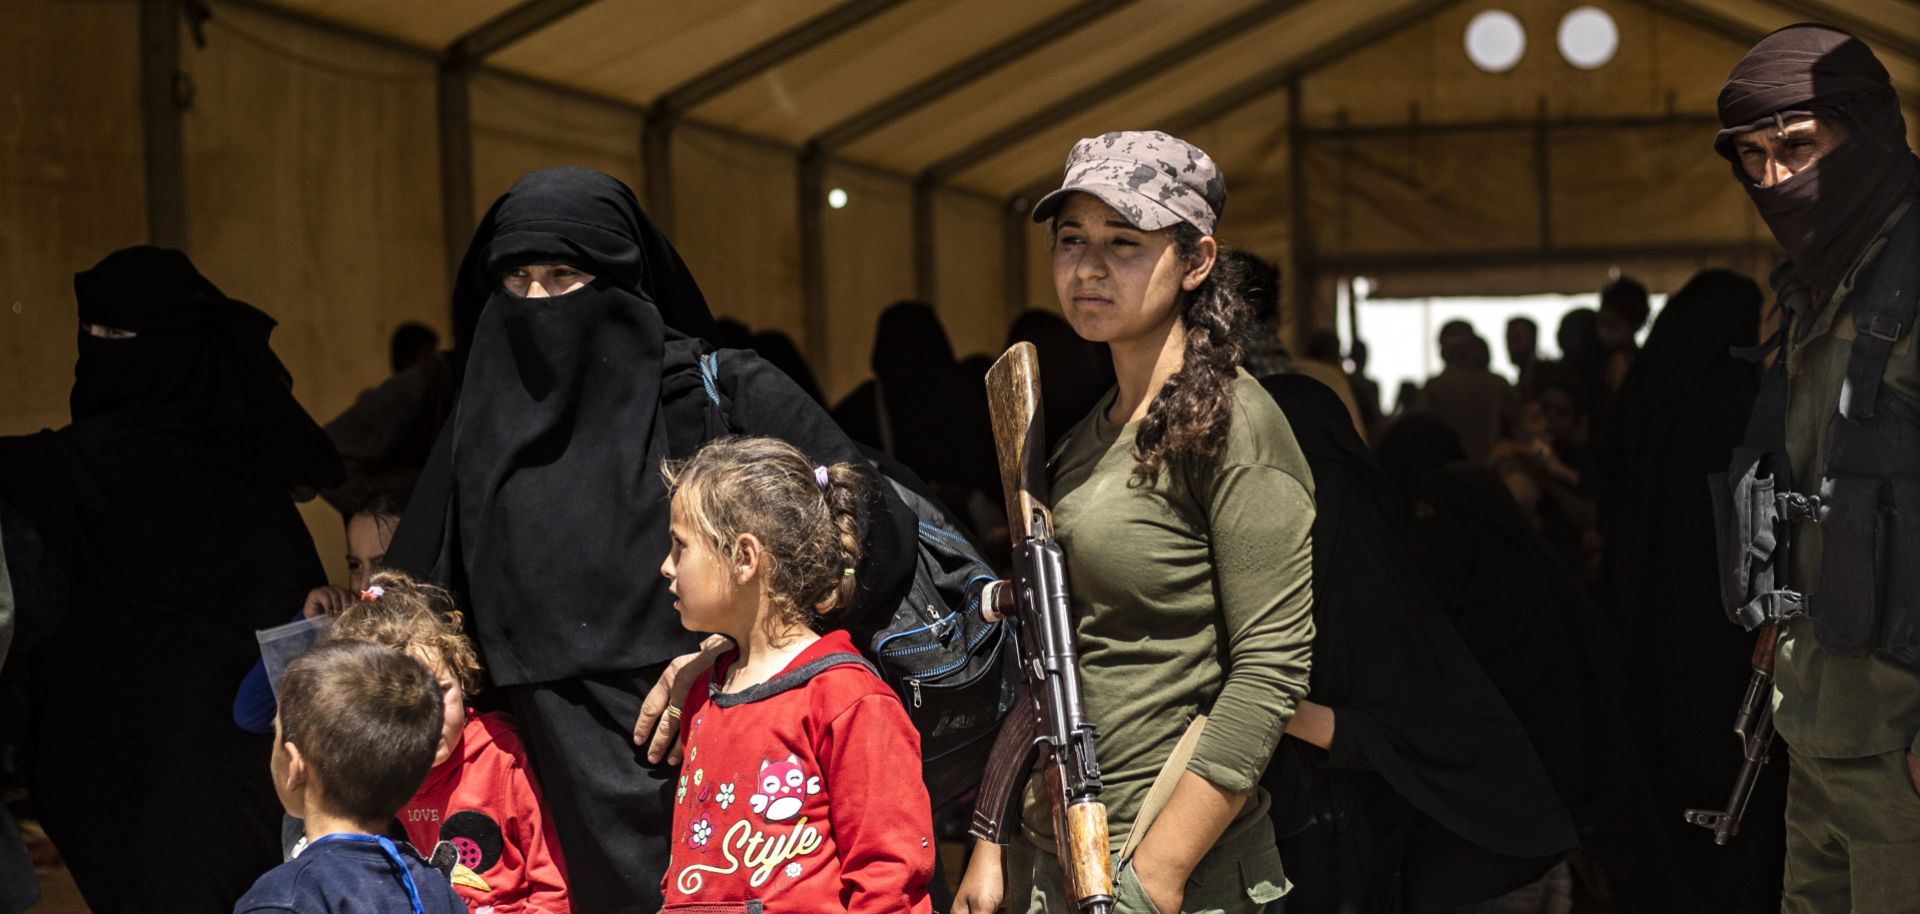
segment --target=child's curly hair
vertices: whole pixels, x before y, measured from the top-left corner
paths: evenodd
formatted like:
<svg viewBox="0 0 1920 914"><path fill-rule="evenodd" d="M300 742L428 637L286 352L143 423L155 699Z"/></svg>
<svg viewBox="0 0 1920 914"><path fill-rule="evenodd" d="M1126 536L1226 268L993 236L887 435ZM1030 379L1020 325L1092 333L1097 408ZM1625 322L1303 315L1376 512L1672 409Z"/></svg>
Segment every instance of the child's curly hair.
<svg viewBox="0 0 1920 914"><path fill-rule="evenodd" d="M441 588L417 581L398 570L376 572L360 599L334 619L325 636L328 640L353 640L369 642L396 649L425 663L431 669L445 669L468 696L478 692L482 683L482 669L473 646L464 633L462 614L454 608L453 596Z"/></svg>
<svg viewBox="0 0 1920 914"><path fill-rule="evenodd" d="M729 437L711 442L686 461L663 466L663 474L681 509L721 555L733 560L739 536L751 534L763 545L767 560L767 593L788 618L797 623L816 627L822 615L847 607L856 592L855 570L863 555L865 520L878 493L871 471L862 464L840 463L818 468L794 446L777 438Z"/></svg>

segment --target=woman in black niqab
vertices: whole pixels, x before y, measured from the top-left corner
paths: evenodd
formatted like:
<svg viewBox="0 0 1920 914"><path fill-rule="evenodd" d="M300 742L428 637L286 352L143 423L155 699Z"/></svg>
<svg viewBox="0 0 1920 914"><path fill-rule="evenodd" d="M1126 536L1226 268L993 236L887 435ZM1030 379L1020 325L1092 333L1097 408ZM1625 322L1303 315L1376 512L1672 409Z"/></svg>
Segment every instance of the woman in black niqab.
<svg viewBox="0 0 1920 914"><path fill-rule="evenodd" d="M721 350L715 395L725 402L723 427L713 412L697 366L714 324L689 269L620 181L586 168L553 168L527 174L483 218L455 283L456 324L472 327L460 401L436 446L387 555L387 564L452 588L470 614L483 659L517 714L568 862L570 892L578 911L657 911L660 877L666 866L674 769L648 765L632 738L641 703L671 659L696 651L699 639L682 628L657 565L668 549L667 493L659 471L664 459L689 457L703 440L729 432L785 438L821 464L856 459L859 453L817 405L776 369L747 351ZM915 541L912 515L888 494L868 526L868 553L856 570L860 591L840 625L897 602L911 576ZM569 265L593 277L586 285L553 297L522 297L501 281L509 270L542 265Z"/></svg>
<svg viewBox="0 0 1920 914"><path fill-rule="evenodd" d="M290 495L338 482L338 459L323 433L292 397L289 375L268 346L272 318L221 293L180 252L141 246L116 252L75 279L81 329L68 427L0 440L0 498L28 518L71 583L64 606L39 608L63 616L37 648L10 664L9 676L24 675L32 720L25 738L30 796L92 910L227 912L258 875L278 862L279 808L267 773L270 738L241 732L231 721L232 691L259 655L253 631L280 624L326 576ZM194 840L180 841L181 810L192 810Z"/></svg>
<svg viewBox="0 0 1920 914"><path fill-rule="evenodd" d="M1719 609L1720 590L1714 562L1715 530L1706 477L1724 468L1740 442L1759 387L1758 367L1729 351L1756 343L1764 296L1752 279L1726 269L1700 272L1669 298L1621 389L1615 450L1610 453L1601 519L1606 545L1602 593L1626 645L1628 699L1647 770L1661 773L1651 786L1673 847L1676 871L1688 873L1675 907L1712 914L1778 908L1784 860L1785 752L1763 770L1738 840L1720 848L1674 812L1714 804L1733 781L1742 758L1726 727L1743 694L1754 637L1729 624Z"/></svg>
<svg viewBox="0 0 1920 914"><path fill-rule="evenodd" d="M1577 829L1583 848L1573 867L1588 895L1612 895L1613 910L1665 914L1671 893L1669 858L1623 708L1624 694L1615 633L1588 596L1584 586L1527 519L1500 476L1483 466L1454 463L1428 470L1421 478L1408 537L1419 571L1451 622L1521 723Z"/></svg>
<svg viewBox="0 0 1920 914"><path fill-rule="evenodd" d="M1573 827L1521 726L1430 595L1400 537L1400 506L1392 484L1357 436L1345 407L1324 384L1303 376L1274 375L1260 381L1284 411L1314 475L1316 514L1313 535L1316 634L1310 700L1334 709L1334 740L1326 752L1294 739L1284 740L1263 780L1275 797L1272 814L1297 883L1286 909L1304 914L1418 914L1443 911L1505 893L1537 878L1577 844Z"/></svg>

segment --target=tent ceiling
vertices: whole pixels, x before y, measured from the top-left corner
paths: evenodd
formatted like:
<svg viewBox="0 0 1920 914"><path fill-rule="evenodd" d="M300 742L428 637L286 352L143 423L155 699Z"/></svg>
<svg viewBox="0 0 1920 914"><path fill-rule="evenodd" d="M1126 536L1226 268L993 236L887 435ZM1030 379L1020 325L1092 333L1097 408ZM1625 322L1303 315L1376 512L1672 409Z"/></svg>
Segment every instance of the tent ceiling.
<svg viewBox="0 0 1920 914"><path fill-rule="evenodd" d="M272 0L273 5L404 42L431 48L443 48L472 28L519 5L523 0L418 0L396 4L388 0Z"/></svg>
<svg viewBox="0 0 1920 914"><path fill-rule="evenodd" d="M508 70L641 104L649 104L677 86L716 65L795 28L835 6L830 0L700 0L696 2L662 2L658 0L598 0L493 56L492 62Z"/></svg>
<svg viewBox="0 0 1920 914"><path fill-rule="evenodd" d="M857 136L833 154L905 174L925 173L994 195L1014 193L1050 174L1072 139L1114 126L1181 125L1196 113L1220 115L1223 96L1252 100L1304 63L1312 70L1365 47L1391 33L1426 30L1423 48L1395 41L1397 52L1429 56L1425 65L1398 57L1379 70L1385 107L1306 100L1309 121L1337 114L1361 122L1406 123L1411 102L1423 124L1534 116L1537 96L1552 95L1555 117L1594 116L1623 104L1643 115L1709 113L1712 85L1681 100L1654 86L1684 67L1660 61L1662 34L1674 21L1737 45L1788 23L1819 18L1856 29L1872 42L1910 104L1920 97L1920 0L1595 0L1621 23L1621 60L1589 75L1566 68L1555 86L1493 76L1423 87L1420 73L1434 71L1430 55L1457 53L1461 22L1499 0L1110 0L1109 11L1087 8L1063 35L1030 43ZM619 0L586 0L573 10L492 54L487 64L547 83L646 107L722 65L830 14L866 7L850 26L806 44L679 114L795 148L917 84L1083 7L1084 0ZM548 0L247 0L434 51L521 5ZM1552 54L1552 28L1529 22L1530 54ZM1071 100L1069 112L1030 130L1016 129ZM1211 33L1216 40L1169 60L1168 53ZM1138 65L1158 58L1167 64L1145 76ZM1591 102L1562 103L1585 92Z"/></svg>

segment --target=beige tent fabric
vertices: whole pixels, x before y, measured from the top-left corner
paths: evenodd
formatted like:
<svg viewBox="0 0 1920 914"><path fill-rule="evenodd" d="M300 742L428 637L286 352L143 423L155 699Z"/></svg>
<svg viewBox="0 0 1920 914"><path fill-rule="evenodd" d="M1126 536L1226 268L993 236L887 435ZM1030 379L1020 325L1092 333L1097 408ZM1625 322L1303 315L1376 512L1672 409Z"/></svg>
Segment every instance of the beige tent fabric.
<svg viewBox="0 0 1920 914"><path fill-rule="evenodd" d="M567 96L488 74L478 74L470 81L469 102L473 123L474 214L476 219L525 172L560 165L575 165L597 169L620 179L639 193L643 183L639 143L642 120L633 110Z"/></svg>
<svg viewBox="0 0 1920 914"><path fill-rule="evenodd" d="M67 423L77 329L71 274L89 267L110 250L145 240L146 214L136 82L99 78L102 73L128 73L138 44L134 5L30 3L8 6L9 52L0 56L0 88L8 113L0 129L0 275L8 278L0 302L0 434L24 433Z"/></svg>
<svg viewBox="0 0 1920 914"><path fill-rule="evenodd" d="M416 319L447 330L447 286L442 248L432 69L418 59L253 16L243 23L249 33L289 50L339 66L339 73L301 66L253 45L235 41L212 42L188 61L197 93L186 119L191 257L227 293L257 305L280 321L273 344L296 379L295 394L323 423L348 405L358 391L388 376L388 336L399 322ZM390 74L392 78L372 79L350 74Z"/></svg>
<svg viewBox="0 0 1920 914"><path fill-rule="evenodd" d="M567 85L647 104L694 76L782 34L831 9L838 0L698 0L694 2L665 2L661 0L597 0L501 51L491 61L507 69L540 75ZM439 5L458 5L466 0L414 0ZM473 16L475 25L485 19Z"/></svg>
<svg viewBox="0 0 1920 914"><path fill-rule="evenodd" d="M358 392L387 378L389 334L403 320L422 321L448 335L448 296L442 245L432 67L420 59L242 13L227 13L233 26L277 48L327 63L336 73L295 63L261 46L234 40L215 40L186 59L197 96L185 119L190 254L203 272L227 293L259 307L279 320L273 346L295 378L295 396L323 424L345 408ZM344 579L344 536L340 516L317 500L301 506L317 548L335 581Z"/></svg>
<svg viewBox="0 0 1920 914"><path fill-rule="evenodd" d="M870 358L877 315L890 303L915 297L910 185L906 181L862 169L839 167L828 169L826 187L844 189L849 197L845 208L823 213L828 337L825 362L812 365L828 400L833 403L870 375Z"/></svg>
<svg viewBox="0 0 1920 914"><path fill-rule="evenodd" d="M1003 349L1009 321L1004 265L1003 204L970 195L947 192L935 194L936 252L939 258L934 303L959 357L980 353L997 357Z"/></svg>
<svg viewBox="0 0 1920 914"><path fill-rule="evenodd" d="M688 126L676 132L672 156L675 198L674 243L690 266L715 314L739 320L756 329L773 329L787 333L805 351L805 323L802 312L796 168L790 155L779 149Z"/></svg>
<svg viewBox="0 0 1920 914"><path fill-rule="evenodd" d="M753 125L754 132L795 145L933 72L940 65L971 55L1072 5L1076 0L915 0L899 5L823 43L816 51L787 61L701 106L702 115L719 123Z"/></svg>

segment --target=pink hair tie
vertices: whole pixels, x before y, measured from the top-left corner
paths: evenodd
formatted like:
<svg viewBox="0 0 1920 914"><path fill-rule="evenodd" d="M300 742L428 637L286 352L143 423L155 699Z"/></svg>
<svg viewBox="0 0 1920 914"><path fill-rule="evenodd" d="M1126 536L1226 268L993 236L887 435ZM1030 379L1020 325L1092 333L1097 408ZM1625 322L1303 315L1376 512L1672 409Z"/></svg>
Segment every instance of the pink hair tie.
<svg viewBox="0 0 1920 914"><path fill-rule="evenodd" d="M359 598L362 602L372 601L380 598L384 596L384 589L376 585L367 587L360 595Z"/></svg>
<svg viewBox="0 0 1920 914"><path fill-rule="evenodd" d="M820 490L824 493L829 489L830 483L828 467L821 465L814 468L814 479Z"/></svg>

